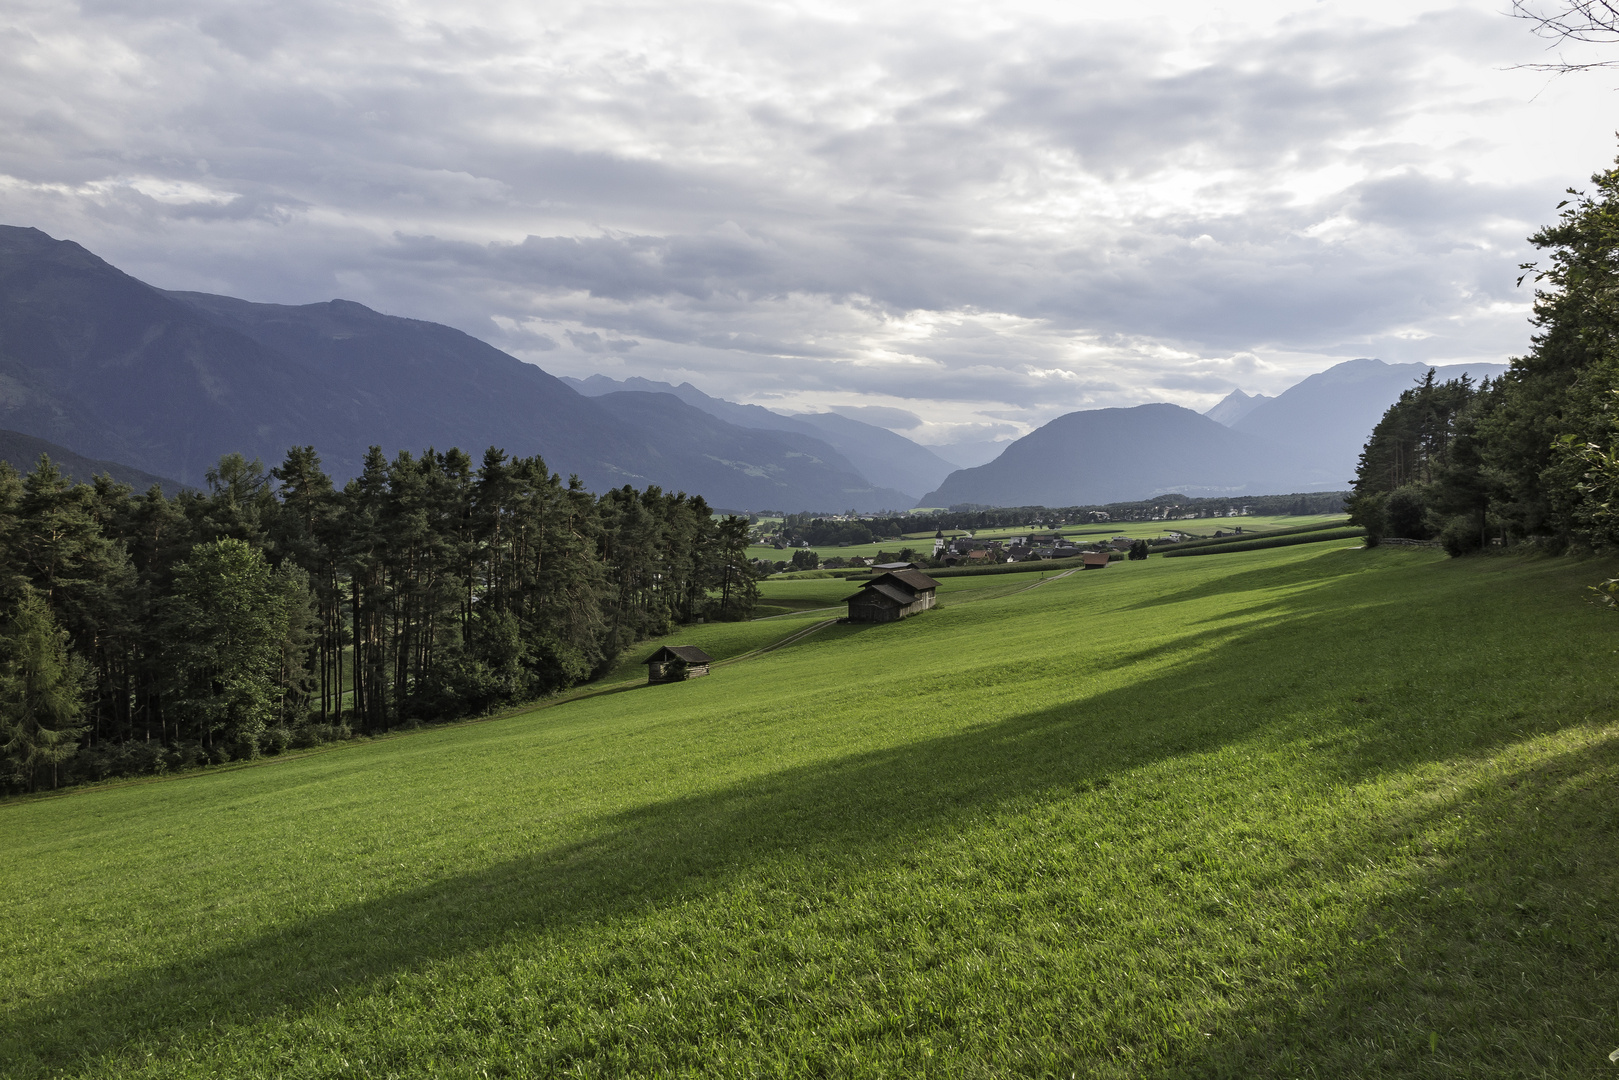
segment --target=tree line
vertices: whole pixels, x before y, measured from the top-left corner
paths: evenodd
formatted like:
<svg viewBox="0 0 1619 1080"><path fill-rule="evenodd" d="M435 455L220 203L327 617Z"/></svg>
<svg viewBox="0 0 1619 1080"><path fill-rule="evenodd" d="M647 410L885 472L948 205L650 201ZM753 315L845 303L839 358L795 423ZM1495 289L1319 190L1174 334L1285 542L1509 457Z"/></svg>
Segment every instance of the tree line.
<svg viewBox="0 0 1619 1080"><path fill-rule="evenodd" d="M140 495L106 477L76 485L45 458L26 476L0 461L0 609L12 613L0 635L0 783L14 790L225 761L428 721L473 715L573 686L601 672L634 642L692 621L747 618L758 594L746 557L747 521L715 516L701 497L625 486L597 496L547 470L542 460L488 450L479 465L459 449L389 458L373 447L359 476L336 487L312 447L299 447L273 470L230 454L207 473L207 489L166 497L158 486Z"/></svg>
<svg viewBox="0 0 1619 1080"><path fill-rule="evenodd" d="M786 514L776 530L761 530L768 535L779 534L791 543L805 542L818 547L842 543L863 544L925 532L1032 527L1045 528L1093 523L1223 517L1234 511L1260 515L1310 515L1342 512L1347 492L1337 491L1230 497L1191 497L1173 492L1139 501L1053 508L1044 506L994 507L963 504L942 511L838 520L811 513Z"/></svg>
<svg viewBox="0 0 1619 1080"><path fill-rule="evenodd" d="M1371 434L1361 456L1350 506L1354 523L1366 526L1373 543L1384 536L1441 541L1452 555L1491 545L1531 542L1555 551L1577 546L1606 547L1619 543L1619 243L1619 168L1595 174L1590 191L1569 190L1557 222L1529 238L1547 259L1521 267L1536 283L1531 348L1497 380L1436 382L1432 371L1389 409Z"/></svg>

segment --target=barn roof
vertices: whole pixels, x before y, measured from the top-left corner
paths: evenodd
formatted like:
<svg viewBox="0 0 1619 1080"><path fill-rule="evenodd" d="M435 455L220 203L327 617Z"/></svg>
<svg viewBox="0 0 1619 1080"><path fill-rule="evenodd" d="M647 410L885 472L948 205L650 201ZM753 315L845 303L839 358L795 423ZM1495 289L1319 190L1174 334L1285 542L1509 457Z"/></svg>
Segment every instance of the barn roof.
<svg viewBox="0 0 1619 1080"><path fill-rule="evenodd" d="M876 581L865 584L860 591L846 598L841 602L848 602L864 598L871 594L877 594L901 606L907 606L916 601L913 594L895 586L882 581Z"/></svg>
<svg viewBox="0 0 1619 1080"><path fill-rule="evenodd" d="M643 663L649 664L656 663L666 663L676 659L690 664L707 664L712 663L712 659L706 652L695 646L676 646L663 646Z"/></svg>
<svg viewBox="0 0 1619 1080"><path fill-rule="evenodd" d="M872 580L879 581L891 580L899 583L914 592L938 588L938 582L922 572L913 569L907 570L890 571Z"/></svg>

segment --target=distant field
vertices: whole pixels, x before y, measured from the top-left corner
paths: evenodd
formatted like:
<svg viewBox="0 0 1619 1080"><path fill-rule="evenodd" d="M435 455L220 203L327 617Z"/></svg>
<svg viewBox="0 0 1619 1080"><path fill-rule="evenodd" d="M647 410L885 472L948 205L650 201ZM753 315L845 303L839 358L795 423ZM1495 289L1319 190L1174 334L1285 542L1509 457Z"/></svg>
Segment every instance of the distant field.
<svg viewBox="0 0 1619 1080"><path fill-rule="evenodd" d="M1120 523L1063 526L1059 531L1069 537L1105 539L1117 535L1144 538L1161 536L1172 530L1211 535L1217 530L1227 531L1240 526L1245 532L1313 524L1342 519L1344 514L1328 515L1271 515L1224 519L1204 518L1187 521ZM873 557L881 551L895 552L908 545L924 555L931 554L934 531L906 534L906 540L846 547L826 546L810 548L821 557ZM1047 533L1055 530L1031 526L975 531L974 538L1004 540L1036 531ZM760 545L748 547L748 558L787 562L791 557L791 551Z"/></svg>
<svg viewBox="0 0 1619 1080"><path fill-rule="evenodd" d="M760 581L760 614L773 615L794 610L821 610L835 605L859 589L859 583L835 578L785 579L773 578ZM960 594L960 599L979 599L1012 593L1050 576L1049 571L1032 570L994 577L972 577L940 579L938 594L941 603ZM826 614L843 615L847 609L838 607Z"/></svg>
<svg viewBox="0 0 1619 1080"><path fill-rule="evenodd" d="M640 655L625 657L611 691L485 723L451 726L245 767L0 803L0 1074L9 1077L665 1076L1551 1077L1607 1075L1619 1035L1619 617L1586 602L1586 584L1619 573L1613 562L1508 557L1463 559L1342 542L1127 564L1038 583L1038 574L945 581L940 609L892 626L837 626L685 684L630 688ZM820 621L803 616L687 629L679 639L734 658ZM846 582L765 582L769 600L820 603Z"/></svg>

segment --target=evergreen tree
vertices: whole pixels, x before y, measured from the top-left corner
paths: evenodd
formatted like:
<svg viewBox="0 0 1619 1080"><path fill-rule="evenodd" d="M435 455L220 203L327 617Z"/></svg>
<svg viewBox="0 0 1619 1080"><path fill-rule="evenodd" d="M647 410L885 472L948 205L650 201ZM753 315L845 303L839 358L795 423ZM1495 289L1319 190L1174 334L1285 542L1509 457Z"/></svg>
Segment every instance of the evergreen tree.
<svg viewBox="0 0 1619 1080"><path fill-rule="evenodd" d="M1550 252L1549 266L1538 273L1534 317L1537 330L1529 354L1515 358L1502 380L1501 393L1479 425L1485 465L1497 474L1502 490L1492 507L1518 535L1544 535L1564 540L1582 536L1579 508L1586 465L1575 447L1606 442L1608 393L1616 387L1619 335L1619 168L1594 175L1590 192L1569 191L1558 221L1529 238L1536 247Z"/></svg>
<svg viewBox="0 0 1619 1080"><path fill-rule="evenodd" d="M81 723L85 692L91 676L88 665L68 649L68 634L59 627L41 593L24 585L6 634L0 641L0 742L0 752L11 781L33 791L40 772L49 765L52 787L57 787L59 766L74 755L86 726Z"/></svg>
<svg viewBox="0 0 1619 1080"><path fill-rule="evenodd" d="M748 524L745 518L730 515L718 522L714 529L711 587L720 593L712 602L714 616L722 620L735 621L750 618L759 596L755 570L747 556Z"/></svg>
<svg viewBox="0 0 1619 1080"><path fill-rule="evenodd" d="M307 579L294 567L279 575L270 569L261 550L240 539L227 538L195 546L189 558L175 569L174 589L163 606L166 653L169 674L168 707L177 717L182 732L198 740L218 758L257 756L266 733L302 676L287 659L298 643L287 639L307 627Z"/></svg>
<svg viewBox="0 0 1619 1080"><path fill-rule="evenodd" d="M22 562L20 526L21 520L19 509L23 493L22 479L8 462L0 461L0 608L8 608L19 599L25 579L21 571Z"/></svg>
<svg viewBox="0 0 1619 1080"><path fill-rule="evenodd" d="M1473 511L1473 497L1482 486L1482 465L1476 433L1476 400L1488 391L1488 384L1476 389L1468 376L1438 384L1431 368L1416 386L1404 391L1376 425L1361 454L1350 507L1351 521L1367 529L1369 542L1374 545L1384 534L1426 541L1443 528L1445 515Z"/></svg>
<svg viewBox="0 0 1619 1080"><path fill-rule="evenodd" d="M359 476L337 492L312 447L294 447L275 471L230 454L208 473L208 490L167 498L159 487L139 495L105 477L75 485L46 459L25 478L0 465L0 595L10 609L30 589L94 675L84 712L83 756L70 759L68 778L187 763L203 752L217 759L277 749L297 738L386 729L402 722L455 717L566 688L588 678L637 641L693 619L746 619L757 597L744 518L717 518L701 497L624 487L596 499L573 477L565 483L538 458L512 458L492 447L478 467L461 451L401 453L391 462L373 447ZM70 738L48 753L71 753Z"/></svg>
<svg viewBox="0 0 1619 1080"><path fill-rule="evenodd" d="M270 472L277 484L280 507L270 531L276 549L308 575L314 607L313 662L319 720L324 724L334 723L340 714L345 665L346 626L343 616L343 584L339 569L342 523L342 502L312 445L290 448L283 464Z"/></svg>
<svg viewBox="0 0 1619 1080"><path fill-rule="evenodd" d="M126 486L76 484L43 455L36 467L23 481L23 493L16 507L20 525L15 534L17 569L42 596L78 654L93 665L94 685L90 721L92 737L115 736L129 723L123 676L136 627L130 617L136 581L126 546L104 532L103 523L119 516L109 502L129 498Z"/></svg>

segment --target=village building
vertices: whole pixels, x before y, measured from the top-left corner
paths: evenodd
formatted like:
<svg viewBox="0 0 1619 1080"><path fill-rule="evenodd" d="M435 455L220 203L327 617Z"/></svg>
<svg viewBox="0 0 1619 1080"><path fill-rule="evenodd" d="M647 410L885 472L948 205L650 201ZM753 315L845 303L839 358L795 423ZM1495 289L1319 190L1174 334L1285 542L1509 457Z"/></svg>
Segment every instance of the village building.
<svg viewBox="0 0 1619 1080"><path fill-rule="evenodd" d="M707 653L695 646L666 646L661 648L645 661L648 668L648 684L676 682L709 674L709 666L713 661Z"/></svg>
<svg viewBox="0 0 1619 1080"><path fill-rule="evenodd" d="M940 560L947 568L968 563L984 564L993 561L1000 561L998 549L994 551L987 548L973 548L946 554Z"/></svg>
<svg viewBox="0 0 1619 1080"><path fill-rule="evenodd" d="M938 583L930 577L914 569L902 569L885 573L863 584L860 591L844 599L848 606L848 621L858 623L883 623L897 620L935 606Z"/></svg>

